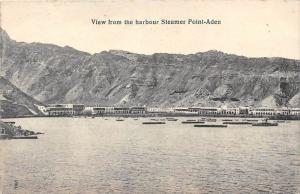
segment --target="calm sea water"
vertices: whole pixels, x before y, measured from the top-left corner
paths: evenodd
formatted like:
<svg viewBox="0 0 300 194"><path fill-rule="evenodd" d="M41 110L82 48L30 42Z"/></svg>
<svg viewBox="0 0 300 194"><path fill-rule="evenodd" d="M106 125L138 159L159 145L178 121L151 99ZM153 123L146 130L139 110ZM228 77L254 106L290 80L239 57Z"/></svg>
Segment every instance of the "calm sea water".
<svg viewBox="0 0 300 194"><path fill-rule="evenodd" d="M17 124L25 128L46 133L36 140L8 140L0 141L0 193L9 194L19 193L23 194L30 193L150 193L300 193L300 122L295 121L287 123L283 123L276 127L231 126L227 128L195 128L191 125L184 125L179 122L168 122L164 125L141 125L143 119L135 120L129 118L122 122L116 122L114 118L107 120L100 118L26 118L24 119L13 119Z"/></svg>

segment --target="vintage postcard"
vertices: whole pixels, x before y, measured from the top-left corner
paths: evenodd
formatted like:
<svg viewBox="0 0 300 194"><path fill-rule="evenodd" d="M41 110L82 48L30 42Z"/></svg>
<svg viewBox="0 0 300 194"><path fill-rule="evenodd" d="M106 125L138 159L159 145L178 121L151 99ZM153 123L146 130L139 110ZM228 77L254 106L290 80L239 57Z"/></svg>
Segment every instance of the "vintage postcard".
<svg viewBox="0 0 300 194"><path fill-rule="evenodd" d="M173 193L288 193L295 194L300 193L300 1L292 0L245 0L86 0L0 0L0 194L85 194L108 193L148 194Z"/></svg>

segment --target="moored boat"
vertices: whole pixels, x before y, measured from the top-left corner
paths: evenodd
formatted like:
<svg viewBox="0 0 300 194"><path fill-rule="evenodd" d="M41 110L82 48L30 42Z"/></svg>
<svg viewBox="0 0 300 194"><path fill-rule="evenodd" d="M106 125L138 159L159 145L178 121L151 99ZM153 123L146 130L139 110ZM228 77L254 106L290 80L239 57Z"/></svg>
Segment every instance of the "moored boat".
<svg viewBox="0 0 300 194"><path fill-rule="evenodd" d="M252 122L258 122L258 120L254 119L248 119L245 121Z"/></svg>
<svg viewBox="0 0 300 194"><path fill-rule="evenodd" d="M221 121L234 121L231 119L224 119Z"/></svg>
<svg viewBox="0 0 300 194"><path fill-rule="evenodd" d="M285 123L285 120L277 120L274 122L281 123Z"/></svg>
<svg viewBox="0 0 300 194"><path fill-rule="evenodd" d="M239 125L246 125L251 124L249 125L253 124L251 122L241 121L226 121L228 122L223 122L223 124Z"/></svg>
<svg viewBox="0 0 300 194"><path fill-rule="evenodd" d="M221 124L202 124L200 125L194 125L194 127L205 127L218 128L222 128L227 127L227 125Z"/></svg>
<svg viewBox="0 0 300 194"><path fill-rule="evenodd" d="M150 121L146 122L141 123L143 124L165 124L165 122L161 121Z"/></svg>
<svg viewBox="0 0 300 194"><path fill-rule="evenodd" d="M123 121L125 120L121 118L117 118L116 121Z"/></svg>
<svg viewBox="0 0 300 194"><path fill-rule="evenodd" d="M171 118L166 118L167 121L177 121L179 119Z"/></svg>
<svg viewBox="0 0 300 194"><path fill-rule="evenodd" d="M199 121L195 120L193 121L183 121L180 123L185 124L199 124L204 123L206 122L202 121L197 120Z"/></svg>
<svg viewBox="0 0 300 194"><path fill-rule="evenodd" d="M38 137L36 136L13 136L9 138L13 139L38 139Z"/></svg>
<svg viewBox="0 0 300 194"><path fill-rule="evenodd" d="M208 118L205 120L208 122L216 122L217 120L218 119Z"/></svg>
<svg viewBox="0 0 300 194"><path fill-rule="evenodd" d="M265 122L259 122L257 123L253 123L252 126L278 126L278 123L273 122L275 123Z"/></svg>

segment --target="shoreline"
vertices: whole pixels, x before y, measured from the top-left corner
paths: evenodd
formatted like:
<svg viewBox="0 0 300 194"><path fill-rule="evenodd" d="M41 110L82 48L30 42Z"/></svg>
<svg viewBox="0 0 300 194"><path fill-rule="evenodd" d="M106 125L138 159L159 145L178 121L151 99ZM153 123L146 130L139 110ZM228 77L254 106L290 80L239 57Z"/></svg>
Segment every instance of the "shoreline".
<svg viewBox="0 0 300 194"><path fill-rule="evenodd" d="M20 126L15 126L15 123L13 122L7 122L0 120L0 140L3 139L37 139L37 135L44 134L40 132L35 132L30 130L24 129Z"/></svg>
<svg viewBox="0 0 300 194"><path fill-rule="evenodd" d="M87 118L91 117L92 118L97 117L108 118L112 117L115 118L119 117L128 118L150 118L157 117L161 118L166 117L202 117L223 118L253 118L264 119L266 118L270 120L293 120L300 121L300 117L286 116L281 115L275 116L264 116L244 115L211 115L181 114L144 114L140 115L128 114L104 114L102 115L59 115L55 116L41 115L26 116L10 117L2 117L2 119L8 119L29 118L46 118L44 117L51 118Z"/></svg>

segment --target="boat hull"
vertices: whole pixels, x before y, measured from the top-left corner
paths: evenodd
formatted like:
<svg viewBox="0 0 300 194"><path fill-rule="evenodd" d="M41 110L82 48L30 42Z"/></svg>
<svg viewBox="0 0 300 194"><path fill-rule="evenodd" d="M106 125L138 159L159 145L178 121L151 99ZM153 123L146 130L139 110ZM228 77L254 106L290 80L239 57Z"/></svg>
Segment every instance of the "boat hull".
<svg viewBox="0 0 300 194"><path fill-rule="evenodd" d="M210 125L205 124L201 125L194 125L194 127L205 127L218 128L224 128L228 126L226 125L220 124Z"/></svg>
<svg viewBox="0 0 300 194"><path fill-rule="evenodd" d="M38 137L36 136L15 136L11 137L11 139L38 139Z"/></svg>
<svg viewBox="0 0 300 194"><path fill-rule="evenodd" d="M197 124L206 123L203 121L183 121L180 123L185 124Z"/></svg>
<svg viewBox="0 0 300 194"><path fill-rule="evenodd" d="M271 126L278 126L278 123L255 123L251 125L254 126L260 126L264 127Z"/></svg>
<svg viewBox="0 0 300 194"><path fill-rule="evenodd" d="M141 124L165 124L165 122L144 122Z"/></svg>
<svg viewBox="0 0 300 194"><path fill-rule="evenodd" d="M227 124L236 125L249 125L250 123L250 125L253 123L249 122L238 122L230 121L226 121L228 122L223 122L223 124Z"/></svg>

